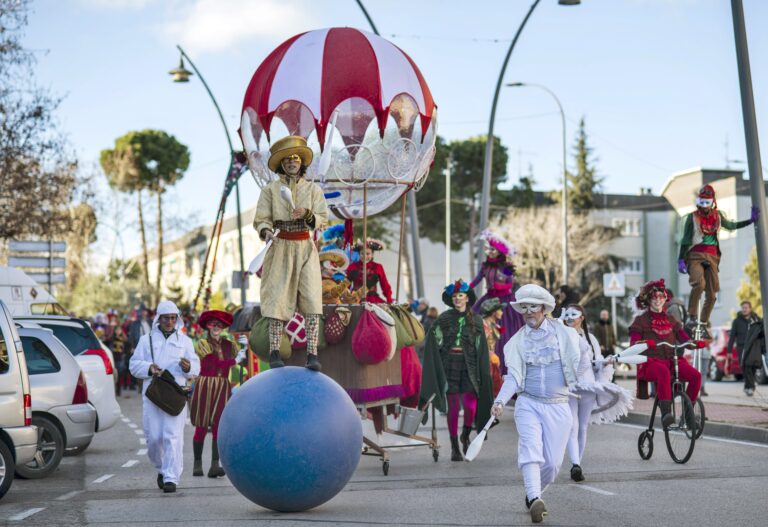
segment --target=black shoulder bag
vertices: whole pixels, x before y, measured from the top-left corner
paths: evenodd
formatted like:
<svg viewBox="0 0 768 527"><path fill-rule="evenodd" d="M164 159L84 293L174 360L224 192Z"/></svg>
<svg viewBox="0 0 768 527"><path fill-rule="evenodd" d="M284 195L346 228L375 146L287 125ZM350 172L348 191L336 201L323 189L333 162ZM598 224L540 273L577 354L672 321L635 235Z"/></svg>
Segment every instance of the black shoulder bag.
<svg viewBox="0 0 768 527"><path fill-rule="evenodd" d="M173 416L177 416L181 413L185 406L187 401L187 392L180 386L176 382L172 374L164 369L160 375L154 375L145 393L146 397L154 404L163 411ZM154 357L152 339L150 334L149 341L152 359L154 365Z"/></svg>

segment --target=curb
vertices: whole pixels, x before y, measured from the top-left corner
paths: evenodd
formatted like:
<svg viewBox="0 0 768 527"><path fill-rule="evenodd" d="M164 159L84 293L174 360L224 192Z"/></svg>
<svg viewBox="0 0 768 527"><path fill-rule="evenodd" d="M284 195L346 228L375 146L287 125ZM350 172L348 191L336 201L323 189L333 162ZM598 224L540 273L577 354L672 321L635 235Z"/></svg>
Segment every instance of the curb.
<svg viewBox="0 0 768 527"><path fill-rule="evenodd" d="M754 442L757 443L768 444L768 429L748 426L716 422L707 420L704 429L704 433L702 437L715 437ZM640 425L647 427L650 418L650 414L631 412L617 422Z"/></svg>

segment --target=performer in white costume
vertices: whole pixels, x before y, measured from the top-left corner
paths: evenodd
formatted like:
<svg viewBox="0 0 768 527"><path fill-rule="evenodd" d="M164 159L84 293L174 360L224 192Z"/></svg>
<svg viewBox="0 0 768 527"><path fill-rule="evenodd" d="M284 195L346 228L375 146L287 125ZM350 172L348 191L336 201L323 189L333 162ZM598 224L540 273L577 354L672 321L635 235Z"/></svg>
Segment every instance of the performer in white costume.
<svg viewBox="0 0 768 527"><path fill-rule="evenodd" d="M632 393L610 381L614 368L609 364L594 360L601 350L596 336L589 334L584 307L576 304L570 304L561 312L561 318L566 325L576 330L579 335L580 358L576 373L577 381L575 393L580 397L570 399L569 403L573 416L573 421L567 449L572 466L570 475L572 480L579 482L584 480L581 462L586 444L588 427L590 423L612 422L626 414L632 406Z"/></svg>
<svg viewBox="0 0 768 527"><path fill-rule="evenodd" d="M572 415L569 405L569 398L577 383L576 372L579 361L579 338L576 331L547 317L555 307L555 300L549 292L537 285L530 284L520 287L516 294L517 300L511 304L516 311L522 314L526 325L511 338L503 348L507 371L504 382L492 408L493 416L502 416L504 406L515 393L519 394L515 408L515 420L518 433L518 464L523 476L526 495L525 502L534 523L540 523L547 514L547 508L541 497L547 486L555 480L561 466L571 429Z"/></svg>
<svg viewBox="0 0 768 527"><path fill-rule="evenodd" d="M179 331L183 325L179 311L175 304L169 301L163 301L159 303L150 333L141 337L132 357L129 366L132 376L143 380L143 394L145 394L152 377L166 370L172 374L177 384L183 386L188 379L198 375L200 371L200 362L195 352L191 339ZM173 416L160 409L144 395L143 400L143 428L147 443L148 456L158 472L157 484L165 492L175 492L182 472L184 427L187 419L187 411L186 406L179 415Z"/></svg>

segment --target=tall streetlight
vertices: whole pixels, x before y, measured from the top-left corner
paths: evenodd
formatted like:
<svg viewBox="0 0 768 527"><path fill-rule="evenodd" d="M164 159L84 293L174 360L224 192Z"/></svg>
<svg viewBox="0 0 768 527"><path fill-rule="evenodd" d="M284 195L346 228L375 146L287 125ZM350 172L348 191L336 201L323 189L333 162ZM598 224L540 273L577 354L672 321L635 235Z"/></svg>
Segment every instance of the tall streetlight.
<svg viewBox="0 0 768 527"><path fill-rule="evenodd" d="M491 171L493 155L493 137L496 108L506 68L514 48L527 22L535 9L541 0L535 0L520 25L511 43L504 60L497 82L494 94L489 122L489 127L487 136L483 175L481 205L480 230L487 228L489 220L491 181ZM579 5L581 0L558 0L558 5L568 6Z"/></svg>
<svg viewBox="0 0 768 527"><path fill-rule="evenodd" d="M509 87L532 87L540 89L549 94L555 101L558 107L561 117L562 139L562 164L563 168L562 205L561 209L562 213L562 224L563 228L562 235L562 241L563 253L562 257L563 279L563 284L568 284L568 273L569 269L568 262L568 219L567 214L568 204L566 152L566 127L565 114L561 102L554 92L545 86L539 84L518 82L506 84Z"/></svg>
<svg viewBox="0 0 768 527"><path fill-rule="evenodd" d="M749 57L742 0L731 0L732 13L737 60L748 163L750 186L753 206L758 207L761 213L759 221L755 224L756 246L762 306L764 315L763 320L764 330L768 335L768 238L766 234L768 230L768 216L766 208L765 185L763 178L758 133L756 119Z"/></svg>
<svg viewBox="0 0 768 527"><path fill-rule="evenodd" d="M231 172L235 159L236 153L233 146L224 117L217 102L204 78L193 62L181 47L178 45L176 46L180 53L180 59L178 67L168 72L172 77L173 82L180 83L188 83L191 75L196 74L199 78L214 105L219 117L225 133L230 153L230 165L227 174ZM241 283L241 306L245 305L246 300L245 277L241 215L239 185L239 179L235 179L236 203L239 256ZM185 68L184 59L187 60L194 71L194 74Z"/></svg>

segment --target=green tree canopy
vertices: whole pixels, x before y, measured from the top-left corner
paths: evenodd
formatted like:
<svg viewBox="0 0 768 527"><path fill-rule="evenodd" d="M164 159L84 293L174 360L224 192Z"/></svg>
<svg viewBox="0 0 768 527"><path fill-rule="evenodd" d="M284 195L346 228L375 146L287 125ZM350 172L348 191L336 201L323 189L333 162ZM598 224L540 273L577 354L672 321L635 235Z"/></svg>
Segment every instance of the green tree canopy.
<svg viewBox="0 0 768 527"><path fill-rule="evenodd" d="M754 246L749 258L744 268L746 279L743 279L737 291L738 301L749 301L752 305L755 312L762 317L763 313L761 298L760 281L756 249Z"/></svg>
<svg viewBox="0 0 768 527"><path fill-rule="evenodd" d="M601 191L604 178L598 176L595 164L596 160L593 153L594 149L589 145L587 133L585 127L585 118L581 117L574 147L574 156L576 167L576 174L568 172L569 191L568 200L569 206L576 211L585 211L595 207L595 195Z"/></svg>

